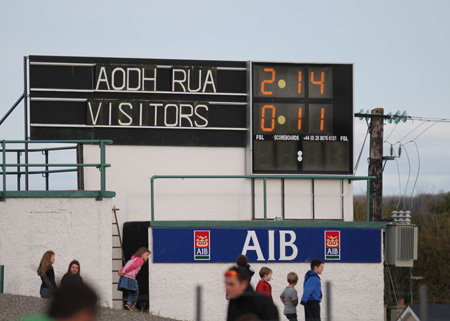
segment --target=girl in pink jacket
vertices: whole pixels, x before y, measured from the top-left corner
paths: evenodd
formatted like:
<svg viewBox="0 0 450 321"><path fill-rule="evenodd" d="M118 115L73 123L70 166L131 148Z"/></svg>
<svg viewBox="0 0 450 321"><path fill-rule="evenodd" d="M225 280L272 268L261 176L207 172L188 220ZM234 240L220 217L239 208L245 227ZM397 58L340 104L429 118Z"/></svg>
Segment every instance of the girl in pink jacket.
<svg viewBox="0 0 450 321"><path fill-rule="evenodd" d="M138 311L134 307L137 301L139 293L139 289L138 284L136 277L142 266L144 262L148 260L150 254L150 250L145 247L141 247L118 273L119 273L120 277L118 284L118 290L123 291L128 291L127 303L125 304L125 308L136 312Z"/></svg>

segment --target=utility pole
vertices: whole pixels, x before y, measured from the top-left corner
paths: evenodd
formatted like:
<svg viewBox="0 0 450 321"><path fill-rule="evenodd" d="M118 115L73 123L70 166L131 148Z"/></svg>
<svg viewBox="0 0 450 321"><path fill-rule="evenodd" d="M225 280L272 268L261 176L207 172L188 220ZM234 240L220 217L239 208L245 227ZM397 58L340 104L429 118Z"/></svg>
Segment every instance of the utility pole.
<svg viewBox="0 0 450 321"><path fill-rule="evenodd" d="M372 115L370 125L370 145L369 164L368 175L377 177L370 181L370 221L382 221L382 181L383 167L382 163L383 159L383 134L384 108L376 108L371 111Z"/></svg>

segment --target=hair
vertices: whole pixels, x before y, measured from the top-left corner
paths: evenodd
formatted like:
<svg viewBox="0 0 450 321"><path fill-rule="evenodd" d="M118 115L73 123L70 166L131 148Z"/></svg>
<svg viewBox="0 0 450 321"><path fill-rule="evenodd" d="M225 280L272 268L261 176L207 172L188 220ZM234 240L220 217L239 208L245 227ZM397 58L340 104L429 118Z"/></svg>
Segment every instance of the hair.
<svg viewBox="0 0 450 321"><path fill-rule="evenodd" d="M53 255L55 255L54 251L48 250L43 255L38 268L37 270L37 274L40 275L44 275L50 267L52 267L51 259Z"/></svg>
<svg viewBox="0 0 450 321"><path fill-rule="evenodd" d="M267 275L273 272L272 271L270 268L266 267L262 267L259 272L260 277L262 278Z"/></svg>
<svg viewBox="0 0 450 321"><path fill-rule="evenodd" d="M78 271L77 275L80 276L80 270L81 272L80 264L78 260L72 260L69 265L67 273L72 274L71 271L72 264L73 266L74 264L78 266Z"/></svg>
<svg viewBox="0 0 450 321"><path fill-rule="evenodd" d="M288 272L287 278L287 282L290 284L296 284L298 281L298 275L294 272L290 272L289 274Z"/></svg>
<svg viewBox="0 0 450 321"><path fill-rule="evenodd" d="M77 283L64 284L59 287L49 307L48 314L52 319L63 319L72 317L84 310L93 314L95 314L97 309L98 297L94 290L87 285L81 282Z"/></svg>
<svg viewBox="0 0 450 321"><path fill-rule="evenodd" d="M248 259L246 255L245 255L242 254L237 257L236 262L237 266L246 267L248 263Z"/></svg>
<svg viewBox="0 0 450 321"><path fill-rule="evenodd" d="M241 283L245 281L249 282L248 273L246 273L245 269L241 267L237 266L232 266L234 267L230 267L225 273L225 276L228 276L229 273L233 271L237 273L234 273L234 274L237 278L240 283L241 281Z"/></svg>
<svg viewBox="0 0 450 321"><path fill-rule="evenodd" d="M147 253L151 253L151 252L148 248L144 247L142 247L138 249L134 255L134 256L139 257L141 257L143 254L149 252Z"/></svg>
<svg viewBox="0 0 450 321"><path fill-rule="evenodd" d="M314 258L311 262L310 264L311 268L311 270L314 270L314 267L318 267L325 262L321 260L322 259Z"/></svg>

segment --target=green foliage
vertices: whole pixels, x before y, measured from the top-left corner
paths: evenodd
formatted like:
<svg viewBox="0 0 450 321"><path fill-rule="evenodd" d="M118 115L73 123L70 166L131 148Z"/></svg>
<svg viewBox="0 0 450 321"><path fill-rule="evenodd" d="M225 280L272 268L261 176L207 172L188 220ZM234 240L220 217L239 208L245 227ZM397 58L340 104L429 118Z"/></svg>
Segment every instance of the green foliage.
<svg viewBox="0 0 450 321"><path fill-rule="evenodd" d="M443 304L450 304L450 193L435 195L420 195L414 198L414 202L404 200L403 204L412 205L412 223L419 227L418 251L418 260L414 262L414 267L412 271L414 276L423 276L424 280L412 280L414 303L419 303L418 290L420 285L428 285L428 303ZM392 277L397 298L405 298L405 303L410 303L411 290L410 277L411 272L410 268L400 268L391 266L389 270L386 266L385 273L385 305L395 305L395 300L389 273ZM397 208L399 198L390 197L383 200L383 218L389 218L393 209L402 209L402 205ZM365 200L360 197L355 197L354 206L354 215L355 221L365 220Z"/></svg>

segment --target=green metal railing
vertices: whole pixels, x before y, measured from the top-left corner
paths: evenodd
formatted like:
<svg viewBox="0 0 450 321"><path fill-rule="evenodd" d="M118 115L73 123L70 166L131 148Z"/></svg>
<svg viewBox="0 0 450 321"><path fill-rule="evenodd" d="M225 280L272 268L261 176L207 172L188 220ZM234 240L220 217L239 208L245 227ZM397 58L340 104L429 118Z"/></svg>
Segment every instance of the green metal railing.
<svg viewBox="0 0 450 321"><path fill-rule="evenodd" d="M67 172L72 171L76 171L76 169L58 169L54 170L48 169L54 167L58 168L63 167L73 167L77 168L92 167L98 168L100 171L100 191L97 199L102 200L106 190L106 168L111 166L110 164L106 164L105 147L106 144L111 144L112 140L4 140L1 141L2 151L2 175L3 187L0 197L0 201L4 201L7 193L7 188L6 179L7 175L20 175L24 173L19 169L23 167L26 169L25 174L43 174ZM50 144L95 144L100 146L100 163L84 164L62 163L48 164L50 163L36 164L21 163L19 158L17 163L10 164L6 162L6 152L23 152L27 153L32 151L73 149L75 147L61 147L37 149L28 150L28 144ZM18 149L6 149L7 144L25 144L26 148L22 150ZM45 168L45 170L29 172L28 169L35 167ZM17 172L6 171L10 167L17 167Z"/></svg>
<svg viewBox="0 0 450 321"><path fill-rule="evenodd" d="M264 216L264 221L267 221L267 179L294 179L303 180L307 179L314 180L326 180L335 179L352 181L363 180L367 180L366 209L366 219L368 223L370 220L369 214L370 210L370 180L376 178L373 176L342 176L326 175L322 176L312 175L293 176L279 175L272 175L268 176L260 175L183 175L156 175L151 177L150 181L151 187L151 222L154 222L155 218L155 197L154 192L155 188L154 184L157 179L263 179L263 194Z"/></svg>

